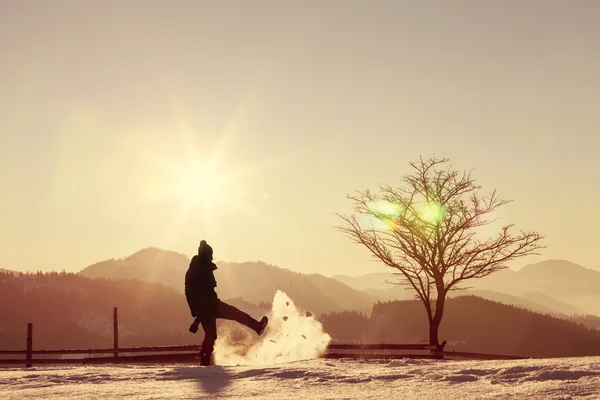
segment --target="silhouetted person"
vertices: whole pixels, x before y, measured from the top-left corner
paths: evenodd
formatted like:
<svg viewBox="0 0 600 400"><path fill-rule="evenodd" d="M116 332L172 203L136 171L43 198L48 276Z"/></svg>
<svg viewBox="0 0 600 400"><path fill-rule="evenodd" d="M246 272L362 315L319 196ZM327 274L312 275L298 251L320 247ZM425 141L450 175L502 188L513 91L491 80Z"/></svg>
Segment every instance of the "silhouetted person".
<svg viewBox="0 0 600 400"><path fill-rule="evenodd" d="M191 261L185 277L185 295L192 314L196 318L189 329L192 333L196 333L200 324L202 325L205 335L200 355L201 365L210 365L215 342L217 338L216 318L234 320L252 329L259 335L263 334L269 319L264 316L259 322L249 315L236 308L221 301L214 290L217 285L213 272L218 268L213 262L213 249L203 239L198 249L198 255L194 256Z"/></svg>

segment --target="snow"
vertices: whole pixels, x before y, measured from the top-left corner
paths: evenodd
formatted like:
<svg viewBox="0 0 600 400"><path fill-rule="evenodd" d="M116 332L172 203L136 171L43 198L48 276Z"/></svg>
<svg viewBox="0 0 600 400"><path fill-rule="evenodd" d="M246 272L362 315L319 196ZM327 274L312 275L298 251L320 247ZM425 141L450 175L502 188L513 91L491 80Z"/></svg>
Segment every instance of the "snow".
<svg viewBox="0 0 600 400"><path fill-rule="evenodd" d="M271 310L269 314L269 323L266 330L260 338L251 335L244 340L246 346L240 346L239 340L233 339L230 331L220 330L215 347L215 362L220 365L266 365L317 358L324 353L331 339L329 335L323 331L321 323L315 319L312 314L298 310L293 301L283 291L277 291L274 297Z"/></svg>
<svg viewBox="0 0 600 400"><path fill-rule="evenodd" d="M583 358L543 359L500 361L452 361L403 359L394 361L374 360L367 361L318 359L259 366L220 366L202 367L190 364L129 366L117 365L70 367L43 367L0 370L0 399L113 399L127 398L136 399L187 399L228 397L265 399L294 398L298 400L335 398L360 399L400 398L407 399L456 399L475 398L498 399L508 398L563 399L577 398L600 399L600 357Z"/></svg>
<svg viewBox="0 0 600 400"><path fill-rule="evenodd" d="M263 336L250 335L241 343L230 331L221 332L215 348L216 366L207 367L191 364L165 365L44 366L25 369L0 369L0 399L113 399L128 398L136 400L153 399L242 398L270 399L293 398L297 400L338 398L351 399L460 399L471 398L502 399L506 398L565 399L580 397L600 400L600 357L495 361L454 361L413 359L356 361L347 359L333 360L320 358L330 340L319 322L310 314L297 309L293 302L282 292L277 292L269 315L270 323Z"/></svg>

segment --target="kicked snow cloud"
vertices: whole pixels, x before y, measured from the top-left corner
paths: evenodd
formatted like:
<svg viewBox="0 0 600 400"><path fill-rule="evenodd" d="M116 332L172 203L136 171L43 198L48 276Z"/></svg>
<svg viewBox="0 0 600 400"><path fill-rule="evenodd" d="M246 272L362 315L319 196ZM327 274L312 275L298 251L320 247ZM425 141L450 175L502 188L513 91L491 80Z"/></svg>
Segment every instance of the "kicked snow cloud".
<svg viewBox="0 0 600 400"><path fill-rule="evenodd" d="M231 331L220 331L215 347L215 362L219 365L266 365L310 359L319 357L324 353L331 339L329 335L323 331L322 325L309 313L298 310L291 299L283 291L277 291L274 297L272 308L269 314L269 323L265 332L261 337L249 336L244 340L234 339Z"/></svg>

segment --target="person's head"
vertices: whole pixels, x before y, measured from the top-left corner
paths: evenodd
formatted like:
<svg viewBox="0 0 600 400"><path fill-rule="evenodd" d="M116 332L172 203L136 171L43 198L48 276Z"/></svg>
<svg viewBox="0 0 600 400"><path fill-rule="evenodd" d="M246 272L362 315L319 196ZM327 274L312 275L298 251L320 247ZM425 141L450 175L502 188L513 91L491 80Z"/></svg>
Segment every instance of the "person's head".
<svg viewBox="0 0 600 400"><path fill-rule="evenodd" d="M198 254L201 258L205 258L209 261L213 261L213 250L211 246L207 244L206 240L201 240L200 245L198 249Z"/></svg>

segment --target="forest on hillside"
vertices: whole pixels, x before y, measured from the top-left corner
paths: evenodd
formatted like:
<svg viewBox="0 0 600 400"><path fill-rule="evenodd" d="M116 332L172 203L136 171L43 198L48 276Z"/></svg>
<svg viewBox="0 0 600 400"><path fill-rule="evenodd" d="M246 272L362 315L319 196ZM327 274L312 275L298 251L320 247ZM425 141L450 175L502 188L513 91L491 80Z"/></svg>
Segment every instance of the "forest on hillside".
<svg viewBox="0 0 600 400"><path fill-rule="evenodd" d="M440 337L448 341L447 350L502 354L521 356L546 357L600 355L600 331L579 323L473 296L462 296L447 300L444 318L441 325ZM320 319L325 329L332 337L334 341L368 343L413 343L426 342L428 330L427 318L422 303L416 300L405 300L375 303L370 316L354 311L348 311L321 315Z"/></svg>
<svg viewBox="0 0 600 400"><path fill-rule="evenodd" d="M159 284L147 283L135 280L108 280L100 278L92 279L69 273L50 273L16 274L1 272L0 277L0 348L24 348L26 323L32 322L34 326L34 348L40 349L53 348L103 348L112 347L112 337L113 307L118 307L119 316L120 344L125 347L132 346L167 344L194 344L194 339L187 330L192 320L184 296L173 289Z"/></svg>
<svg viewBox="0 0 600 400"><path fill-rule="evenodd" d="M201 330L196 336L187 331L192 319L184 296L175 289L160 284L129 280L92 279L69 273L18 273L0 271L0 349L24 349L27 322L34 323L34 349L107 348L112 347L112 320L113 306L119 309L120 346L141 346L201 344L203 335ZM448 341L448 350L506 354L542 357L600 355L600 331L569 321L472 296L449 299L441 329L441 337ZM420 343L427 336L427 323L422 305L416 301L395 301L375 304L370 315L354 310L317 315L325 330L336 342L391 343ZM238 298L226 300L256 317L267 311L268 303L255 305ZM227 329L227 322L219 322L220 329Z"/></svg>

